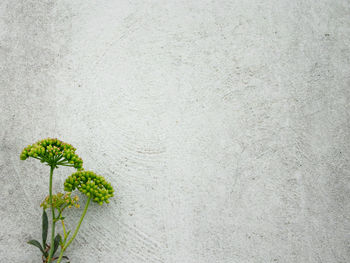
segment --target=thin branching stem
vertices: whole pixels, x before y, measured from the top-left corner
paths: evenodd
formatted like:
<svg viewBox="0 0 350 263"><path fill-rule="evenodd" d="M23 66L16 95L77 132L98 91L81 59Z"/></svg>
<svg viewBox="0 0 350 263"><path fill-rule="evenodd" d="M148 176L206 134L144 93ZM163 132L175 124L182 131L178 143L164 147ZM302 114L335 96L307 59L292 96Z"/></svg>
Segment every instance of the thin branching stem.
<svg viewBox="0 0 350 263"><path fill-rule="evenodd" d="M71 239L65 244L61 250L60 255L58 259L57 263L60 263L61 259L62 259L63 255L64 252L67 248L72 242L75 238L80 228L82 222L85 216L90 202L92 197L90 196L87 201L82 215L77 226L73 235Z"/></svg>

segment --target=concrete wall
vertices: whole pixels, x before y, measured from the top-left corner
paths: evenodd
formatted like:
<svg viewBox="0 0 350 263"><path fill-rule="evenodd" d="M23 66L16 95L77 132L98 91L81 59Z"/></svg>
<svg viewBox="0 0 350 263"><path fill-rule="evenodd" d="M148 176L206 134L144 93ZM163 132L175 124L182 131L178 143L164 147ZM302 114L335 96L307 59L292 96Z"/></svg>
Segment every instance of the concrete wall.
<svg viewBox="0 0 350 263"><path fill-rule="evenodd" d="M92 206L76 240L66 253L73 263L121 262L208 263L283 262L308 263L349 262L350 205L350 123L349 116L350 2L346 0L246 0L218 1L196 0L177 1L77 0L1 0L0 5L0 191L0 262L40 262L38 250L24 243L31 238L40 239L41 201L47 194L49 168L33 160L21 162L18 156L23 147L45 137L57 137L74 145L85 162L85 167L103 175L111 181L117 190L117 195L107 207ZM55 175L54 191L62 191L62 182L73 170L69 168L60 168ZM68 226L72 228L81 213L81 209L68 212Z"/></svg>

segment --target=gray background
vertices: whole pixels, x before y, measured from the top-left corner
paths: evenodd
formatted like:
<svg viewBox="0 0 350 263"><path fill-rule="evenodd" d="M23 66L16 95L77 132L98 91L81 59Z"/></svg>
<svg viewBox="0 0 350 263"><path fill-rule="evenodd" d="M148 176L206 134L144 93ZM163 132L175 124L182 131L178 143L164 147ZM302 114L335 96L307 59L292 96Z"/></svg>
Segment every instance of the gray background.
<svg viewBox="0 0 350 263"><path fill-rule="evenodd" d="M67 252L73 262L126 262L207 263L256 262L349 262L350 205L350 145L349 98L350 2L345 0L323 0L183 1L41 0L1 0L0 5L0 136L1 140L0 163L1 194L0 211L0 262L40 262L38 250L24 243L31 238L40 239L41 201L47 194L49 168L34 160L20 161L19 155L23 147L45 137L57 137L74 145L85 162L85 167L104 175L117 189L117 195L108 206L91 206L77 238ZM62 182L74 170L61 167L55 174L54 191L62 191ZM68 227L74 225L83 210L79 209L68 212Z"/></svg>

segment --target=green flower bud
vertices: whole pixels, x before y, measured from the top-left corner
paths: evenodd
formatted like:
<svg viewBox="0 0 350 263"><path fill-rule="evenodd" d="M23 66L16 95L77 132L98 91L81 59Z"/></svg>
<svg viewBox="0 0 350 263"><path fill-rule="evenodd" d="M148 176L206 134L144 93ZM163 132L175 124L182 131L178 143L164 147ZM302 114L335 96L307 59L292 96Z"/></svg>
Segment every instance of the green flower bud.
<svg viewBox="0 0 350 263"><path fill-rule="evenodd" d="M67 207L69 208L73 206L78 207L79 207L78 200L79 202L79 200L78 196L72 197L71 196L71 192L68 192L64 194L62 193L57 193L57 194L52 196L52 201L53 207L61 211L61 212ZM42 207L45 209L50 208L49 197L48 195L42 203L41 206Z"/></svg>
<svg viewBox="0 0 350 263"><path fill-rule="evenodd" d="M94 202L100 203L107 202L111 195L109 194L113 189L110 183L107 182L103 177L96 174L90 171L79 171L74 173L66 179L65 184L64 184L66 188L73 188L69 186L74 182L74 186L76 186L78 190L89 197L91 197Z"/></svg>
<svg viewBox="0 0 350 263"><path fill-rule="evenodd" d="M70 166L75 168L78 170L82 170L83 161L75 152L76 149L70 145L55 138L48 138L37 142L24 148L20 156L20 160L25 160L29 157L37 158L42 162L44 162L51 166L56 167L59 165Z"/></svg>

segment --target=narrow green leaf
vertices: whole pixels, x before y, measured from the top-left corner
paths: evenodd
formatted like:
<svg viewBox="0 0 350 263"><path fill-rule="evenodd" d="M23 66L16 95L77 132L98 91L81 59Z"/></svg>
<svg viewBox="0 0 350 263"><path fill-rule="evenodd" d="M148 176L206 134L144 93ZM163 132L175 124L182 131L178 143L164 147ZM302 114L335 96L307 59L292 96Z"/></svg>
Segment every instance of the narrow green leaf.
<svg viewBox="0 0 350 263"><path fill-rule="evenodd" d="M43 210L42 221L42 245L45 249L46 245L47 238L48 232L48 218L47 214L45 210Z"/></svg>
<svg viewBox="0 0 350 263"><path fill-rule="evenodd" d="M60 234L57 234L54 240L54 245L53 256L57 250L61 240L61 238Z"/></svg>
<svg viewBox="0 0 350 263"><path fill-rule="evenodd" d="M64 245L64 241L61 237L61 239L59 243L62 248Z"/></svg>
<svg viewBox="0 0 350 263"><path fill-rule="evenodd" d="M40 243L41 242L39 242L36 240L31 240L27 242L27 243L32 245L38 248L39 248L43 255L45 255L45 252Z"/></svg>

